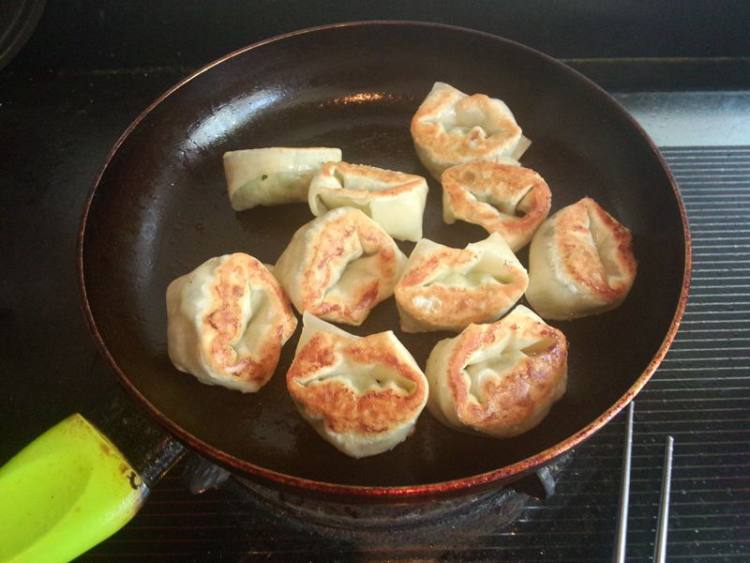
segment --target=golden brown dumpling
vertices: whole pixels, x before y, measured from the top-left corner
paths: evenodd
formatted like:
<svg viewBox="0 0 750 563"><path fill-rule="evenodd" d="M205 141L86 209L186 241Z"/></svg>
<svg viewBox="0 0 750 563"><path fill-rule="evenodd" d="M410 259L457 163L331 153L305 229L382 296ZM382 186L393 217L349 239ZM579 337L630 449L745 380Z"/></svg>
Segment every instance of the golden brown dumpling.
<svg viewBox="0 0 750 563"><path fill-rule="evenodd" d="M567 341L562 332L548 325L528 308L520 305L498 322L490 324L471 325L454 338L442 340L435 346L428 359L426 373L430 386L428 409L439 421L452 428L480 433L499 438L514 437L529 430L541 422L555 402L565 393L567 381Z"/></svg>
<svg viewBox="0 0 750 563"><path fill-rule="evenodd" d="M511 111L503 101L480 94L468 95L445 83L437 82L418 109L411 122L411 132L417 154L425 167L438 180L445 169L455 165L476 160L507 161L511 159L518 160L531 143L525 138Z"/></svg>
<svg viewBox="0 0 750 563"><path fill-rule="evenodd" d="M282 347L296 329L297 322L286 296L277 281L261 262L246 254L236 253L210 259L191 272L174 280L167 289L168 343L169 358L178 370L192 374L203 383L222 386L244 392L257 392L271 377L276 367Z"/></svg>
<svg viewBox="0 0 750 563"><path fill-rule="evenodd" d="M336 208L304 225L296 232L274 267L274 274L300 313L307 311L326 320L359 326L376 305L393 294L393 290L407 260L394 241L384 230L361 211L350 207Z"/></svg>
<svg viewBox="0 0 750 563"><path fill-rule="evenodd" d="M428 393L427 380L412 356L391 331L360 337L348 333L305 312L303 319L303 329L293 362L287 373L287 388L300 413L323 438L345 454L358 458L378 454L391 449L403 441L412 433L416 421L425 406Z"/></svg>
<svg viewBox="0 0 750 563"><path fill-rule="evenodd" d="M547 218L551 205L551 192L543 178L533 170L519 166L483 161L475 161L452 167L443 172L441 179L443 190L443 218L446 223L451 224L457 219L480 225L487 231L500 233L514 252L528 244L539 225Z"/></svg>
<svg viewBox="0 0 750 563"><path fill-rule="evenodd" d="M395 287L395 296L401 320L401 328L406 332L417 332L441 330L459 331L472 323L490 322L498 319L510 309L524 293L528 284L528 277L526 271L500 235L494 232L486 240L469 244L463 249L451 248L423 238L413 250L403 275Z"/></svg>
<svg viewBox="0 0 750 563"><path fill-rule="evenodd" d="M529 285L526 296L530 304L541 317L551 319L571 319L601 313L612 309L621 304L629 292L636 276L637 264L632 251L630 231L618 222L591 198L584 198L579 201L558 211L541 226L532 240L529 257Z"/></svg>

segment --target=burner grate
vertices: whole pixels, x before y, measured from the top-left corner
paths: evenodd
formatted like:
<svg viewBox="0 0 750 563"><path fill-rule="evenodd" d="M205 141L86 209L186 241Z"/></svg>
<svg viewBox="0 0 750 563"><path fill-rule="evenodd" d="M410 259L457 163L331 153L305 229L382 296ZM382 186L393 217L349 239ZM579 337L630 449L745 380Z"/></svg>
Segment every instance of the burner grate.
<svg viewBox="0 0 750 563"><path fill-rule="evenodd" d="M353 501L345 502L318 499L305 494L282 492L255 482L237 478L235 490L237 494L261 507L296 519L298 525L313 527L323 535L339 536L343 533L350 537L393 547L400 545L403 540L402 534L396 538L397 544L385 532L399 530L413 536L431 538L440 537L448 520L454 528L475 531L482 527L490 531L505 528L514 522L533 498L551 498L557 481L574 454L570 452L534 474L524 477L503 490L464 495L446 499L429 499L421 502L364 504Z"/></svg>

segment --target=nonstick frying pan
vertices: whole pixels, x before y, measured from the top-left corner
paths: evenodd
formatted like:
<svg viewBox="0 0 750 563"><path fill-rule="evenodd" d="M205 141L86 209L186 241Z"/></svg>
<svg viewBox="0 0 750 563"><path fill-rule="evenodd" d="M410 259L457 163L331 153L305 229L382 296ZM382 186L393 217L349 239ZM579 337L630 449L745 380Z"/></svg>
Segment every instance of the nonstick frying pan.
<svg viewBox="0 0 750 563"><path fill-rule="evenodd" d="M127 389L171 432L204 455L251 476L326 493L400 498L445 493L510 480L577 445L613 417L645 384L667 351L685 307L690 271L689 235L683 205L665 164L644 132L604 91L565 65L522 45L479 32L442 25L401 22L371 22L328 26L285 35L237 51L199 70L163 95L136 119L115 145L90 197L82 222L78 261L85 311L98 346ZM447 82L466 92L482 92L507 101L532 144L522 163L540 172L551 186L554 211L589 194L632 230L639 271L632 293L621 307L603 315L554 324L570 339L569 391L537 428L515 439L495 440L451 431L424 412L412 437L389 453L360 460L349 459L319 438L297 413L285 389L284 375L295 350L296 336L286 345L274 378L259 393L247 395L203 384L174 368L167 357L165 295L168 283L211 257L241 250L273 264L299 226L313 218L304 203L234 212L229 205L222 170L222 153L233 149L272 146L330 146L343 148L344 160L429 176L416 158L409 132L409 120L435 80ZM441 221L441 187L432 178L424 222L425 237L456 247L487 237L481 229L462 222L448 226ZM401 334L393 299L380 304L356 333L363 335L392 328L423 367L432 347L445 333ZM413 244L400 244L407 255Z"/></svg>

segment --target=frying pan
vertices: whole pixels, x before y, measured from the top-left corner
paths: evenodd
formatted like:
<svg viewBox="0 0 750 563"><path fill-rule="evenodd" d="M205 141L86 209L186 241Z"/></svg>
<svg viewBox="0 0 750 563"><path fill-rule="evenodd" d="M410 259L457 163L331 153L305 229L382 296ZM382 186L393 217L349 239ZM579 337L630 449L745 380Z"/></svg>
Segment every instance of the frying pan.
<svg viewBox="0 0 750 563"><path fill-rule="evenodd" d="M690 243L684 209L671 175L647 135L604 91L570 68L530 48L484 33L443 25L403 22L366 22L313 28L263 41L215 61L173 87L141 114L116 143L87 203L80 232L78 265L85 312L100 350L128 390L168 430L202 454L251 477L326 494L404 499L455 492L503 483L553 459L593 434L631 400L652 375L675 335L687 298L690 269ZM297 413L285 389L284 376L296 345L296 334L284 348L275 376L259 393L247 395L203 384L174 368L167 357L165 291L169 282L214 256L241 251L273 264L299 226L313 219L305 203L235 212L229 206L222 170L222 153L233 149L272 146L327 146L343 148L344 160L429 176L416 158L409 132L409 119L437 79L469 93L480 92L504 99L533 143L522 163L542 173L553 193L553 212L589 194L632 231L639 270L632 292L622 307L602 315L556 324L570 339L569 390L539 426L518 438L497 441L447 430L425 411L410 438L390 452L361 460L349 459L319 438ZM462 222L448 226L442 222L440 186L431 179L423 236L457 248L487 236L480 228ZM410 334L400 333L393 299L378 306L355 334L365 335L392 328L423 367L433 345L447 333ZM408 255L413 244L399 244Z"/></svg>

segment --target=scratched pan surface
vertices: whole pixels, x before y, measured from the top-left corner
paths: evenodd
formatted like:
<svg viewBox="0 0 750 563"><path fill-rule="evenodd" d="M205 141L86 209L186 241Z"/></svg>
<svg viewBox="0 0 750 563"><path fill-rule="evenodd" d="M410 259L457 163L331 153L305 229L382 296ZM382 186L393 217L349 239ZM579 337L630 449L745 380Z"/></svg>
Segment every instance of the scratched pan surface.
<svg viewBox="0 0 750 563"><path fill-rule="evenodd" d="M386 495L433 493L506 480L567 450L609 420L646 382L674 335L687 291L689 242L679 197L656 151L636 125L606 94L563 65L518 44L468 30L430 25L380 23L328 27L278 38L225 57L177 86L152 105L127 131L112 154L95 189L82 226L79 262L86 309L97 343L125 384L167 428L202 452L251 475L326 491ZM446 81L467 92L483 92L506 101L533 144L522 161L545 176L553 192L553 211L590 194L632 230L640 270L632 293L622 307L605 315L556 324L570 340L569 388L540 426L516 439L496 440L470 436L443 428L425 410L412 437L389 453L353 461L329 446L299 417L286 391L284 379L300 330L286 346L274 378L259 393L246 395L205 385L171 367L167 354L164 293L169 282L213 256L242 250L269 264L275 262L296 229L312 218L305 203L235 212L228 205L220 156L229 149L272 146L329 146L342 148L345 160L426 175L415 154L409 134L409 120L435 80ZM424 222L424 236L455 247L486 237L481 229L462 223L446 226L441 219L440 186L432 178ZM410 335L400 332L392 298L377 307L356 334L393 329L423 367L433 345L447 333ZM413 244L400 244L407 255Z"/></svg>

